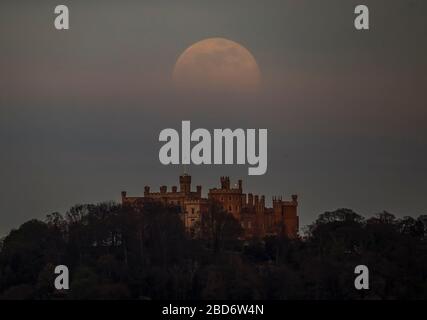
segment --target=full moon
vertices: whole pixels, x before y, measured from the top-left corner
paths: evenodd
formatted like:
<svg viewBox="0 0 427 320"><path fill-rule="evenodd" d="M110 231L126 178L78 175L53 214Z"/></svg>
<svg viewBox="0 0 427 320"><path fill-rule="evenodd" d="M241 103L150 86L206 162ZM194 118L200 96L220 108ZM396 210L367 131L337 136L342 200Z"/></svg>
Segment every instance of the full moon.
<svg viewBox="0 0 427 320"><path fill-rule="evenodd" d="M198 42L190 46L180 55L175 65L173 72L173 81L176 87L180 89L209 91L220 92L254 92L259 88L260 82L260 71L254 56L243 46L233 41L222 38L209 38Z"/></svg>

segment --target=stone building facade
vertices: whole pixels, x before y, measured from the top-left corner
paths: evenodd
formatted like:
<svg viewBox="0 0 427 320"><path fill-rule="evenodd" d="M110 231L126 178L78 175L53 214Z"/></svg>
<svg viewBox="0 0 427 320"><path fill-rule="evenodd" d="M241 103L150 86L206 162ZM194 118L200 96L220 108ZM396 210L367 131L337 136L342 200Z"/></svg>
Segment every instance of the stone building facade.
<svg viewBox="0 0 427 320"><path fill-rule="evenodd" d="M143 206L144 202L149 201L157 201L167 205L171 205L178 206L181 210L181 217L188 232L193 235L197 235L197 229L203 218L209 211L209 204L214 200L218 203L241 224L244 231L244 238L247 239L254 237L276 236L280 234L284 234L291 238L297 237L299 226L299 218L297 212L298 202L297 195L292 195L291 201L285 201L280 197L273 197L272 202L274 207L268 208L265 204L265 195L261 196L243 193L242 179L235 186L231 187L229 177L221 177L220 182L220 188L213 188L209 190L207 198L202 197L202 186L196 186L196 191L191 191L191 175L185 174L180 176L179 181L180 187L173 186L169 192L166 186L160 186L160 192L151 192L149 186L144 187L144 197L129 197L125 191L122 192L122 205Z"/></svg>

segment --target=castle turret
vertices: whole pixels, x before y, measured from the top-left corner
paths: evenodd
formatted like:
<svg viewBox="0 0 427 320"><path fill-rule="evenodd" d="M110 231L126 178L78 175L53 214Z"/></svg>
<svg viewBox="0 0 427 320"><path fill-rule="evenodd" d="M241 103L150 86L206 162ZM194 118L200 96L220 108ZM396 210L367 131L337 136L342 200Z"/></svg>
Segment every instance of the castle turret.
<svg viewBox="0 0 427 320"><path fill-rule="evenodd" d="M253 195L254 194L250 193L248 195L248 207L252 207L253 205Z"/></svg>
<svg viewBox="0 0 427 320"><path fill-rule="evenodd" d="M292 194L292 201L296 204L298 204L298 195L294 194L293 196Z"/></svg>
<svg viewBox="0 0 427 320"><path fill-rule="evenodd" d="M299 226L299 218L297 213L298 201L298 196L296 195L292 195L292 201L288 202L284 202L283 206L284 216L285 233L289 238L293 238L297 237Z"/></svg>
<svg viewBox="0 0 427 320"><path fill-rule="evenodd" d="M224 189L229 190L230 188L230 180L228 176L224 176L220 178L221 184L221 189Z"/></svg>
<svg viewBox="0 0 427 320"><path fill-rule="evenodd" d="M280 197L273 197L273 215L274 213L273 222L275 227L276 227L281 224L282 219L283 217L282 202L282 198Z"/></svg>
<svg viewBox="0 0 427 320"><path fill-rule="evenodd" d="M246 194L242 194L241 197L241 207L246 207L247 203L247 199Z"/></svg>
<svg viewBox="0 0 427 320"><path fill-rule="evenodd" d="M184 174L180 176L180 192L182 192L186 194L189 194L191 190L191 176L187 174Z"/></svg>

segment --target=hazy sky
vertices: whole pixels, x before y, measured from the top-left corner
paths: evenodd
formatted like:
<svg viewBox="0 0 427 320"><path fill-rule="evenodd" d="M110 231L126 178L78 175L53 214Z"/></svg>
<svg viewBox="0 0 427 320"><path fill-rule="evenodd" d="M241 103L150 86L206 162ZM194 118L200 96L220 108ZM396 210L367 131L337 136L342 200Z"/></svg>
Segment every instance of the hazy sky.
<svg viewBox="0 0 427 320"><path fill-rule="evenodd" d="M0 10L0 236L31 218L43 218L47 213L65 210L77 203L119 200L120 191L126 190L133 195L143 194L144 184L156 189L163 184L176 185L182 167L160 165L158 134L164 128L180 128L181 120L191 120L193 127L216 128L268 128L269 156L267 175L247 177L247 166L206 166L189 168L194 184L202 184L205 196L209 187L218 186L220 175L230 175L233 182L243 178L245 191L266 195L269 204L273 195L281 195L288 199L293 192L300 195L300 218L302 225L312 222L319 213L347 206L366 216L386 209L399 216L427 214L427 25L425 0L364 0L370 9L371 31L358 33L353 27L354 7L361 2L352 0L202 1L86 1L59 1L70 8L70 31L56 31L53 26L55 1L1 1ZM177 95L171 85L172 70L179 55L191 44L208 37L223 37L240 43L254 55L262 74L262 91L255 96L229 95L206 96Z"/></svg>

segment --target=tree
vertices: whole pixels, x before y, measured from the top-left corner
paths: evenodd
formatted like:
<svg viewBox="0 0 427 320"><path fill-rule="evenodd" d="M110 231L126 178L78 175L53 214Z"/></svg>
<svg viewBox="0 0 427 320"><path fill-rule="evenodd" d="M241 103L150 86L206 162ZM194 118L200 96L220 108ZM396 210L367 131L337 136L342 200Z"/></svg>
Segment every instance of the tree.
<svg viewBox="0 0 427 320"><path fill-rule="evenodd" d="M55 260L57 252L56 248L61 244L60 240L52 233L44 222L36 220L32 220L25 223L18 229L13 231L4 239L3 248L1 252L0 265L0 269L3 276L0 282L0 288L2 287L23 284L34 284L37 280L39 273L47 263Z"/></svg>
<svg viewBox="0 0 427 320"><path fill-rule="evenodd" d="M354 253L358 251L364 242L363 232L364 220L362 216L349 209L338 209L331 212L326 212L320 215L316 221L311 225L308 228L309 241L318 254L334 254L341 255Z"/></svg>
<svg viewBox="0 0 427 320"><path fill-rule="evenodd" d="M202 235L208 242L210 247L214 253L218 253L223 249L225 245L232 246L237 241L243 230L238 221L217 202L211 200L208 212L202 218L201 225Z"/></svg>
<svg viewBox="0 0 427 320"><path fill-rule="evenodd" d="M202 238L192 238L186 234L179 210L175 207L147 202L136 208L110 203L75 205L63 216L58 213L48 214L45 222L32 220L25 223L4 238L0 256L0 299L218 299L372 299L427 299L427 269L426 216L397 218L386 211L366 220L349 208L322 213L309 228L306 238L290 239L278 236L241 242L242 229L237 220L217 203L212 202L208 212L202 219ZM368 293L354 290L354 266L364 264L375 271ZM66 292L56 291L53 286L54 266L64 264L70 268L70 290Z"/></svg>

